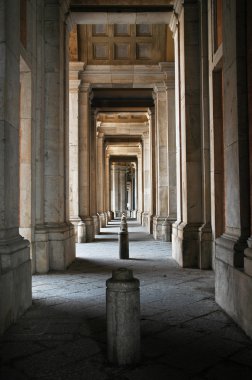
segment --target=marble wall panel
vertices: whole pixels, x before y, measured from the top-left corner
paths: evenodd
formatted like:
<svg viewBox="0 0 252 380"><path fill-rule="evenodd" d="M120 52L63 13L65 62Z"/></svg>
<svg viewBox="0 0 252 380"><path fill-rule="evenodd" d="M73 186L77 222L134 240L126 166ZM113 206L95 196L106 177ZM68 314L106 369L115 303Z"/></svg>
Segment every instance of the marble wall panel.
<svg viewBox="0 0 252 380"><path fill-rule="evenodd" d="M19 57L12 53L14 52L7 47L6 51L5 72L4 77L8 84L5 84L5 96L4 113L4 117L6 121L13 126L18 129L19 123ZM17 90L18 87L18 92Z"/></svg>
<svg viewBox="0 0 252 380"><path fill-rule="evenodd" d="M240 194L239 173L239 169L238 144L236 143L229 146L225 149L225 209L227 210L226 215L226 230L232 234L232 228L240 228Z"/></svg>
<svg viewBox="0 0 252 380"><path fill-rule="evenodd" d="M61 200L59 196L60 192L59 190L60 188L59 177L55 176L49 176L47 175L45 179L45 191L46 197L44 201L45 217L45 222L48 223L52 222L55 223L60 223L61 221L61 207L63 207L62 203L61 205Z"/></svg>
<svg viewBox="0 0 252 380"><path fill-rule="evenodd" d="M19 199L19 166L18 162L19 142L19 135L18 130L11 125L6 122L3 125L5 129L5 149L4 147L5 155L4 159L5 163L5 171L4 175L5 179L4 183L5 189L5 227L11 227L17 229L18 225Z"/></svg>
<svg viewBox="0 0 252 380"><path fill-rule="evenodd" d="M56 128L45 129L45 167L44 171L46 176L53 175L58 175L59 169L59 135L60 131Z"/></svg>
<svg viewBox="0 0 252 380"><path fill-rule="evenodd" d="M5 96L4 92L5 88L4 84L5 78L5 69L6 65L5 62L6 48L6 44L2 42L0 42L0 120L3 120L4 118L4 96Z"/></svg>
<svg viewBox="0 0 252 380"><path fill-rule="evenodd" d="M201 162L188 162L187 165L187 194L184 195L187 200L187 220L183 219L192 223L202 223L202 206L201 202L202 196L201 190L202 172Z"/></svg>

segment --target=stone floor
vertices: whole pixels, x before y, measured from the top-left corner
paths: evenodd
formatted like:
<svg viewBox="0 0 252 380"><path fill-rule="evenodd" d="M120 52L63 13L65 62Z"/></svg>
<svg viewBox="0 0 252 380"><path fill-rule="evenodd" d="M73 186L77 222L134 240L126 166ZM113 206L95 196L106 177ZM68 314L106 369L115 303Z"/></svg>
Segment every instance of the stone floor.
<svg viewBox="0 0 252 380"><path fill-rule="evenodd" d="M0 380L44 379L49 380L124 380L237 379L241 380L252 379L252 342L218 306L214 301L214 272L179 268L171 257L171 244L154 241L134 222L130 222L130 260L119 260L117 236L118 226L115 220L97 238L95 243L81 244L77 245L77 259L65 273L54 273L33 276L33 305L19 321L6 332L0 340L1 369ZM140 365L129 367L114 367L106 362L105 282L111 275L112 268L127 267L133 270L141 285L141 336L142 358Z"/></svg>

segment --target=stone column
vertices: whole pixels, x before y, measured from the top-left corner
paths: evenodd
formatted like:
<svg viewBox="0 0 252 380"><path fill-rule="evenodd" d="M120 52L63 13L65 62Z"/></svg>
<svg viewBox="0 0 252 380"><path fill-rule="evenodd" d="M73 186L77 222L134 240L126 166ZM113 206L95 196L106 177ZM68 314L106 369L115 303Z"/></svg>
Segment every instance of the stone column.
<svg viewBox="0 0 252 380"><path fill-rule="evenodd" d="M100 234L100 229L99 218L97 212L97 182L96 184L97 176L96 177L97 169L97 153L96 130L96 110L93 108L91 108L90 131L90 146L89 150L90 154L90 193L89 191L90 197L90 212L93 219L94 227L94 234L93 238L95 238L95 234ZM90 100L91 102L91 97Z"/></svg>
<svg viewBox="0 0 252 380"><path fill-rule="evenodd" d="M175 167L176 163L175 148L175 127L174 104L174 95L173 66L172 66L171 71L172 71L170 80L166 83L157 85L155 89L156 117L156 160L157 164L156 169L157 174L156 201L156 215L153 219L153 234L155 239L162 239L162 225L166 219L167 228L169 228L169 236L171 235L170 231L176 215L176 182Z"/></svg>
<svg viewBox="0 0 252 380"><path fill-rule="evenodd" d="M151 233L152 232L151 207L151 187L152 177L151 179L152 170L151 161L152 163L151 156L151 146L150 135L149 131L143 133L142 137L143 141L143 179L144 185L143 187L144 191L143 198L144 209L142 222L143 226L147 227L148 228L148 232Z"/></svg>
<svg viewBox="0 0 252 380"><path fill-rule="evenodd" d="M115 172L114 174L115 169L114 164L111 163L110 168L110 172L109 170L110 176L110 193L111 211L113 211L115 214Z"/></svg>
<svg viewBox="0 0 252 380"><path fill-rule="evenodd" d="M97 211L99 215L100 227L105 227L106 225L104 212L105 212L104 202L106 193L106 184L104 176L104 133L100 132L97 132Z"/></svg>
<svg viewBox="0 0 252 380"><path fill-rule="evenodd" d="M201 119L202 131L201 135L202 149L202 220L203 224L199 231L199 253L198 266L202 269L208 269L212 267L212 238L211 215L211 194L210 171L210 134L209 111L209 71L208 48L208 5L206 1L200 0L199 4L200 10L200 87L200 106L203 111L201 114Z"/></svg>
<svg viewBox="0 0 252 380"><path fill-rule="evenodd" d="M136 163L134 163L133 171L132 184L132 190L131 194L132 198L131 203L132 201L132 217L135 218L136 216L137 203L137 199L136 180Z"/></svg>
<svg viewBox="0 0 252 380"><path fill-rule="evenodd" d="M178 174L180 181L176 184L179 186L178 207L177 213L179 218L173 227L172 235L173 247L173 256L180 265L184 267L197 267L199 264L199 251L200 229L202 226L202 156L201 146L200 93L199 28L199 14L198 1L194 1L176 2L175 12L179 17L174 27L179 29L175 33L175 59L178 64L176 68L176 105L178 118L176 123L177 143L177 148L180 153L179 162L177 166Z"/></svg>
<svg viewBox="0 0 252 380"><path fill-rule="evenodd" d="M244 1L240 2L232 0L230 6L224 2L223 5L223 57L225 57L223 64L223 116L224 138L224 168L225 172L224 181L225 191L224 195L225 205L224 233L220 238L216 239L216 251L218 278L222 276L228 276L228 268L223 268L223 262L229 266L234 267L243 267L244 263L244 250L247 246L247 239L249 235L250 221L249 206L250 202L249 195L249 146L247 141L249 133L248 129L247 90L247 75L246 46L240 42L246 40L246 6ZM218 286L218 291L217 298L224 291Z"/></svg>
<svg viewBox="0 0 252 380"><path fill-rule="evenodd" d="M89 103L90 85L82 81L79 88L79 198L80 216L82 220L86 225L86 241L90 242L94 240L94 223L93 219L91 215L90 202L90 107Z"/></svg>
<svg viewBox="0 0 252 380"><path fill-rule="evenodd" d="M0 304L0 334L24 312L31 304L32 299L31 294L31 264L29 246L29 242L19 235L19 116L19 64L20 54L19 1L12 1L11 6L7 1L0 0L0 74L0 184L0 287L1 291Z"/></svg>
<svg viewBox="0 0 252 380"><path fill-rule="evenodd" d="M106 148L105 151L105 211L108 212L112 210L111 199L110 195L111 179L109 164L109 154L106 153Z"/></svg>
<svg viewBox="0 0 252 380"><path fill-rule="evenodd" d="M136 185L137 191L137 219L141 224L142 222L143 202L143 178L142 153L142 148L141 150L141 154L138 154L137 159L137 187Z"/></svg>
<svg viewBox="0 0 252 380"><path fill-rule="evenodd" d="M148 114L150 127L149 132L150 130L150 141L151 171L151 181L150 188L151 186L150 201L150 220L151 224L150 229L150 233L153 233L153 216L156 215L156 135L155 114L155 107L152 107L148 110Z"/></svg>
<svg viewBox="0 0 252 380"><path fill-rule="evenodd" d="M181 126L180 103L181 92L180 83L180 31L178 25L178 21L177 16L181 9L182 3L177 1L175 4L176 6L176 12L171 16L170 27L173 33L174 44L175 66L175 135L176 143L175 141L176 149L176 195L176 209L177 219L172 227L176 233L178 225L182 222L182 189L181 166Z"/></svg>
<svg viewBox="0 0 252 380"><path fill-rule="evenodd" d="M251 301L252 287L251 266L249 262L251 250L247 248L248 239L251 234L250 193L250 171L251 161L249 139L251 124L251 103L247 104L251 94L251 66L247 68L251 58L251 2L245 1L232 0L222 2L222 28L223 34L221 50L222 76L223 89L222 89L223 125L224 187L223 191L224 213L222 235L215 242L215 293L216 301L245 331L252 338L252 306ZM212 50L212 56L216 55Z"/></svg>
<svg viewBox="0 0 252 380"><path fill-rule="evenodd" d="M244 270L248 275L252 277L252 43L251 38L252 28L252 24L250 19L252 15L252 3L247 1L247 50L247 71L248 79L247 77L248 87L248 111L249 133L249 151L250 173L250 181L249 179L250 185L250 237L248 240L248 247L245 251L244 266Z"/></svg>
<svg viewBox="0 0 252 380"><path fill-rule="evenodd" d="M126 210L126 166L119 166L119 193L120 197L119 208L120 212L122 212Z"/></svg>
<svg viewBox="0 0 252 380"><path fill-rule="evenodd" d="M64 91L68 90L68 83L65 76L65 45L66 29L64 12L58 1L54 0L49 3L45 3L44 13L44 34L42 50L44 54L44 66L42 66L44 84L44 103L41 111L44 117L42 121L44 125L44 138L42 152L43 162L42 181L44 188L44 199L41 205L42 209L42 224L37 224L36 229L36 270L39 272L45 272L50 269L59 270L63 270L75 259L74 228L66 219L66 131L65 110L66 102Z"/></svg>
<svg viewBox="0 0 252 380"><path fill-rule="evenodd" d="M119 187L119 169L117 164L116 163L112 163L111 166L111 195L112 211L114 212L115 216L120 216L118 215L117 215L120 210L120 206Z"/></svg>
<svg viewBox="0 0 252 380"><path fill-rule="evenodd" d="M78 121L78 96L80 81L78 78L78 72L83 69L83 62L75 62L70 64L70 68L71 76L69 83L69 208L70 222L74 225L75 231L75 240L77 243L78 237L77 235L78 231L78 224L81 220L79 213L79 158L78 160L79 152L79 144Z"/></svg>

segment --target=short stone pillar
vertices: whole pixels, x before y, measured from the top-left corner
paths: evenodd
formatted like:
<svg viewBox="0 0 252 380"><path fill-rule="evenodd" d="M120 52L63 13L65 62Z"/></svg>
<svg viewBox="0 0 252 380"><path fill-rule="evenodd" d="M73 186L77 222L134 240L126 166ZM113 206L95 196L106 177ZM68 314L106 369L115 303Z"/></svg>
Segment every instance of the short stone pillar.
<svg viewBox="0 0 252 380"><path fill-rule="evenodd" d="M126 219L124 221L123 218L122 218L120 226L120 230L118 233L119 251L119 258L122 259L129 259L129 248L128 229Z"/></svg>
<svg viewBox="0 0 252 380"><path fill-rule="evenodd" d="M162 241L166 242L170 241L170 224L167 218L166 218L162 225Z"/></svg>
<svg viewBox="0 0 252 380"><path fill-rule="evenodd" d="M80 243L86 243L86 226L84 222L82 221L81 220L78 224L77 231L77 242Z"/></svg>
<svg viewBox="0 0 252 380"><path fill-rule="evenodd" d="M132 270L124 268L120 268L112 271L112 278L108 279L106 283L107 288L106 292L107 336L107 355L109 362L118 365L127 365L139 362L140 358L140 301L139 280L134 278Z"/></svg>

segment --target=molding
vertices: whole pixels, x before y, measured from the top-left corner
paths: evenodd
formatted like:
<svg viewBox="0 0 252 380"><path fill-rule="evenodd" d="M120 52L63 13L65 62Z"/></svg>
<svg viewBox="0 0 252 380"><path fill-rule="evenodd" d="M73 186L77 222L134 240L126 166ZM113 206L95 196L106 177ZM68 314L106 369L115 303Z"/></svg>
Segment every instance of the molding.
<svg viewBox="0 0 252 380"><path fill-rule="evenodd" d="M71 14L72 19L75 24L137 24L169 24L171 15L171 11L167 12L164 11L160 12L150 12L146 11L136 12L131 12L127 11L123 12L120 9L120 12L108 12L104 11L82 12L78 12L72 11Z"/></svg>
<svg viewBox="0 0 252 380"><path fill-rule="evenodd" d="M84 70L80 72L80 78L85 82L92 83L92 87L118 87L119 82L124 84L122 85L137 88L153 88L158 83L165 83L163 82L174 78L174 63L162 62L161 64L148 66L144 65L125 65L121 66L113 65L105 65L101 66L97 65L89 65L85 66Z"/></svg>

